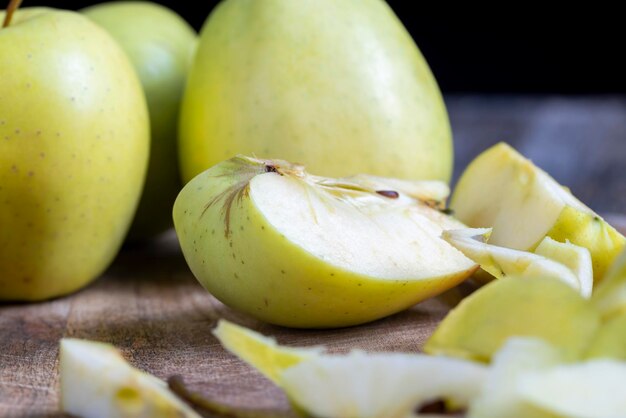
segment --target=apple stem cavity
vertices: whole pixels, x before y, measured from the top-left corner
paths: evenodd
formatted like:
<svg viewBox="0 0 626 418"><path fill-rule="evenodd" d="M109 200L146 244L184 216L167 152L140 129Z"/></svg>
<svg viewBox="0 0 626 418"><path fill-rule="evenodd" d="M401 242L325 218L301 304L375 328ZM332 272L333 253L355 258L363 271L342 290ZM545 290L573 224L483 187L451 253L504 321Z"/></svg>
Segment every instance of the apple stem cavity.
<svg viewBox="0 0 626 418"><path fill-rule="evenodd" d="M5 28L9 26L11 22L13 15L15 12L20 6L22 2L22 0L11 0L6 10L6 13L5 18L3 22L2 28Z"/></svg>

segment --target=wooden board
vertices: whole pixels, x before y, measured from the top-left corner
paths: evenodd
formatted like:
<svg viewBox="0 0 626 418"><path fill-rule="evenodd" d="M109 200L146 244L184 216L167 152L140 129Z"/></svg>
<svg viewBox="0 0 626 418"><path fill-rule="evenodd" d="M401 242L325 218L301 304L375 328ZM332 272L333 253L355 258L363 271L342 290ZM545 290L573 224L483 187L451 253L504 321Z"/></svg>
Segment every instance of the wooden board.
<svg viewBox="0 0 626 418"><path fill-rule="evenodd" d="M58 416L58 340L68 336L111 342L119 347L133 364L162 378L181 373L193 389L210 394L232 404L290 413L286 399L271 383L224 351L209 332L217 319L223 317L274 336L282 343L295 346L325 344L335 353L357 348L373 351L417 352L440 320L467 289L453 291L440 298L430 300L402 313L362 326L337 330L315 331L293 330L263 324L229 310L213 298L197 284L185 264L174 236L170 234L147 248L125 249L104 276L82 291L64 298L36 304L0 304L0 416ZM600 211L626 212L625 187L616 164L625 161L626 107L623 99L570 100L544 98L486 98L474 96L449 98L449 106L457 141L457 165L462 166L489 144L506 138L552 172L561 173L562 179ZM543 140L548 150L557 150L564 160L552 158L538 147ZM581 160L581 148L587 151L592 162ZM623 216L614 220L626 228ZM594 141L594 147L589 147L585 141Z"/></svg>

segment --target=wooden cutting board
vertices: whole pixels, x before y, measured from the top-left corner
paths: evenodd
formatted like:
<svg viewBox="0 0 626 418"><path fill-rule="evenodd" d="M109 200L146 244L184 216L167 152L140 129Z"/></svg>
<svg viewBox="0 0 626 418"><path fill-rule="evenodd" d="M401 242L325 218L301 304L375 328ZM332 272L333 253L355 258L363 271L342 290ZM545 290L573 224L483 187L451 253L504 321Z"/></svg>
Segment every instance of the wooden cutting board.
<svg viewBox="0 0 626 418"><path fill-rule="evenodd" d="M58 343L60 338L69 336L109 342L119 347L133 364L161 378L177 374L183 375L192 389L209 394L234 405L280 411L291 417L285 396L268 381L222 349L210 332L217 318L225 318L274 336L282 343L295 346L325 344L334 353L356 348L372 351L418 352L436 325L469 288L457 289L388 318L358 327L321 331L291 330L264 324L238 314L225 307L202 289L188 270L172 233L161 240L146 248L126 248L105 275L85 289L71 296L37 304L0 304L0 416L58 416ZM626 157L622 143L626 127L626 111L622 99L589 100L486 98L472 96L452 98L448 103L456 135L458 171L481 150L498 140L507 139L573 189L583 199L600 211L623 212L626 208L625 183L621 181L621 168ZM548 141L548 148L561 150L558 159L545 154L540 147L542 141ZM616 217L612 220L626 232L624 217ZM595 146L589 147L593 137Z"/></svg>

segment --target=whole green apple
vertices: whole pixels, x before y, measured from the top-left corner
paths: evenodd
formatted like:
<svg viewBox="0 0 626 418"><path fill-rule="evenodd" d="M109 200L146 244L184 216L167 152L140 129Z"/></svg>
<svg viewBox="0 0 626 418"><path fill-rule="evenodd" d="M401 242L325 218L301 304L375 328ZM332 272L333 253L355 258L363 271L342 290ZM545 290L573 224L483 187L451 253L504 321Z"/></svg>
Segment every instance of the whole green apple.
<svg viewBox="0 0 626 418"><path fill-rule="evenodd" d="M146 171L149 148L149 127L146 102L139 81L124 52L106 32L80 14L58 10L36 9L18 11L8 27L0 29L0 157L0 300L39 300L69 293L89 283L107 267L116 254L127 232L138 203ZM0 20L6 14L0 11Z"/></svg>
<svg viewBox="0 0 626 418"><path fill-rule="evenodd" d="M183 178L188 181L203 170L238 153L266 158L280 158L305 164L314 172L334 178L357 173L368 173L401 178L450 180L453 154L449 120L438 86L426 62L408 33L388 5L383 0L226 0L219 4L204 26L183 99L180 132L180 154Z"/></svg>
<svg viewBox="0 0 626 418"><path fill-rule="evenodd" d="M165 7L149 2L114 2L96 5L81 11L88 17L109 32L127 54L138 74L146 95L150 117L151 135L150 159L145 187L130 233L131 239L145 239L164 231L172 225L171 210L175 198L181 187L177 153L177 135L180 103L189 68L191 64L197 41L196 33L180 16Z"/></svg>

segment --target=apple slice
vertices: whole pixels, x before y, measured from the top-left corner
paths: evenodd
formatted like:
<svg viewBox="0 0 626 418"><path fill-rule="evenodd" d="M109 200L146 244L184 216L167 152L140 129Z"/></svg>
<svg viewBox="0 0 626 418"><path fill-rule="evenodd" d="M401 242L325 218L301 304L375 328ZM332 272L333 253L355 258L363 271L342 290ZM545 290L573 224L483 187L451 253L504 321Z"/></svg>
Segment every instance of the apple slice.
<svg viewBox="0 0 626 418"><path fill-rule="evenodd" d="M580 359L600 325L600 317L590 301L585 299L568 285L557 279L545 277L529 277L525 278L507 277L492 282L471 294L446 316L425 345L424 350L431 354L447 355L484 361L489 361L494 353L512 336L525 336L542 338L562 350L571 359Z"/></svg>
<svg viewBox="0 0 626 418"><path fill-rule="evenodd" d="M273 338L267 337L246 328L225 320L220 320L217 327L213 331L214 336L219 340L223 347L256 369L278 386L281 373L286 369L303 361L309 360L321 354L323 350L321 347L303 348L294 348L279 346Z"/></svg>
<svg viewBox="0 0 626 418"><path fill-rule="evenodd" d="M521 277L550 277L563 281L578 291L586 298L590 298L593 285L593 277L590 252L586 249L569 243L560 243L546 236L533 253L496 246L485 242L488 238L491 230L467 228L462 230L449 230L443 232L442 238L461 251L468 257L478 263L482 269L496 278L502 278L510 276Z"/></svg>
<svg viewBox="0 0 626 418"><path fill-rule="evenodd" d="M60 401L62 412L88 418L144 417L148 418L169 417L178 417L201 418L195 411L169 391L165 383L153 376L130 366L112 345L84 340L66 338L61 340L60 349Z"/></svg>
<svg viewBox="0 0 626 418"><path fill-rule="evenodd" d="M569 268L574 274L578 282L580 292L583 297L590 298L593 290L593 272L592 261L590 252L587 248L576 245L569 242L558 242L547 235L534 250L535 255L542 256L559 263Z"/></svg>
<svg viewBox="0 0 626 418"><path fill-rule="evenodd" d="M595 292L592 300L601 313L604 319L608 319L614 316L622 313L626 313L626 249L617 259L613 264L607 273L606 277L598 287Z"/></svg>
<svg viewBox="0 0 626 418"><path fill-rule="evenodd" d="M486 375L486 367L480 364L451 358L427 356L419 354L385 353L367 354L363 352L352 352L343 356L322 356L305 361L285 370L281 377L281 385L292 402L312 417L329 418L356 417L360 418L413 417L427 416L414 412L432 401L444 399L462 409L479 394Z"/></svg>
<svg viewBox="0 0 626 418"><path fill-rule="evenodd" d="M626 312L622 312L605 322L594 337L588 350L586 358L608 358L626 361Z"/></svg>
<svg viewBox="0 0 626 418"><path fill-rule="evenodd" d="M520 377L518 389L521 397L527 401L559 417L584 418L617 418L624 417L626 412L626 363L613 360L594 360L583 363L556 366L547 370L529 372Z"/></svg>
<svg viewBox="0 0 626 418"><path fill-rule="evenodd" d="M525 373L536 370L543 370L562 363L561 353L543 340L535 338L523 338L515 337L508 340L499 351L495 354L480 394L471 403L468 413L468 418L555 418L554 416L532 405L521 396L518 389L518 382Z"/></svg>
<svg viewBox="0 0 626 418"><path fill-rule="evenodd" d="M478 394L485 378L486 369L483 365L462 360L416 354L383 353L369 354L359 351L354 351L346 355L331 355L323 353L321 347L311 348L293 348L280 346L272 339L222 319L213 333L225 348L261 372L284 390L292 402L311 416L328 418L359 417L397 417L420 416L411 414L422 405L434 400L444 399L453 402L455 406L464 407Z"/></svg>
<svg viewBox="0 0 626 418"><path fill-rule="evenodd" d="M462 228L462 224L440 210L441 204L432 202L441 196L441 188L433 190L432 182L425 183L420 196L420 182L411 183L410 194L402 192L410 188L405 181L397 191L398 180L331 179L307 174L301 166L278 160L263 160L239 156L214 166L189 182L179 195L174 206L174 222L184 255L193 273L206 289L227 305L268 322L291 327L340 327L367 322L402 310L451 288L469 276L478 266L440 238L443 229Z"/></svg>
<svg viewBox="0 0 626 418"><path fill-rule="evenodd" d="M561 242L569 241L574 244L589 249L592 259L595 284L601 280L607 268L624 247L626 240L623 236L547 174L506 144L500 143L482 153L470 164L461 177L452 196L451 206L459 220L471 227L494 227L490 242L497 245L520 250L533 250L547 236Z"/></svg>

